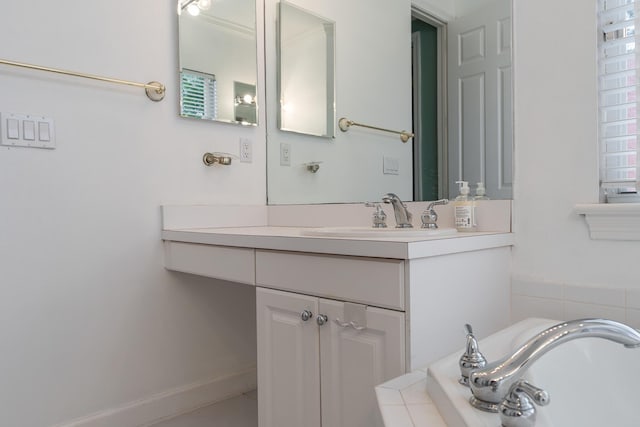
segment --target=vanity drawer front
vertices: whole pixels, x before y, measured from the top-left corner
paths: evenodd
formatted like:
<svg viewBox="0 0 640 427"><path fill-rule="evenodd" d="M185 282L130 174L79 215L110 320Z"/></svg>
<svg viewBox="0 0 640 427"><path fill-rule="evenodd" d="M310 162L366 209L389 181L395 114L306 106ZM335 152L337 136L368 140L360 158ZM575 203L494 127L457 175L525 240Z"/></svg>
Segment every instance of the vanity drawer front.
<svg viewBox="0 0 640 427"><path fill-rule="evenodd" d="M322 255L256 250L256 285L292 291L340 300L350 301L399 310L404 310L404 261L400 260Z"/></svg>
<svg viewBox="0 0 640 427"><path fill-rule="evenodd" d="M164 241L165 253L165 267L170 270L179 271L224 280L255 285L255 249L248 249L169 241Z"/></svg>

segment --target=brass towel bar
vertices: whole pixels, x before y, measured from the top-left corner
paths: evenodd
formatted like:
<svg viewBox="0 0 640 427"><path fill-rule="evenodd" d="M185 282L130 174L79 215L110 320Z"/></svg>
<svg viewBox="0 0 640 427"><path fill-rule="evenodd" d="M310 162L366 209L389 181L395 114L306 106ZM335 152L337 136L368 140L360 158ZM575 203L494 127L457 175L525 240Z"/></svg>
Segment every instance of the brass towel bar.
<svg viewBox="0 0 640 427"><path fill-rule="evenodd" d="M30 64L0 59L0 64L8 65L37 70L73 76L102 81L111 83L127 85L144 88L147 97L153 101L161 101L165 95L165 86L158 82L152 81L146 84L111 78L76 72L46 67Z"/></svg>
<svg viewBox="0 0 640 427"><path fill-rule="evenodd" d="M411 132L403 131L396 131L378 127L362 124L353 121L343 117L339 119L339 127L344 133L348 130L350 126L356 126L392 133L399 134L402 142L405 143L415 135Z"/></svg>

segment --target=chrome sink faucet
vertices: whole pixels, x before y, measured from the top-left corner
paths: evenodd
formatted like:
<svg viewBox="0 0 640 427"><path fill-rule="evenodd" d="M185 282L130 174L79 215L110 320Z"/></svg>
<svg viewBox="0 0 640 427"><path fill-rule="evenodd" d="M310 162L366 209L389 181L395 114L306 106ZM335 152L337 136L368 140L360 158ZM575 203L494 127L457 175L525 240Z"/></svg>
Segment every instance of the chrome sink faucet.
<svg viewBox="0 0 640 427"><path fill-rule="evenodd" d="M623 345L628 348L640 348L640 333L631 327L615 321L603 319L581 319L559 323L536 335L511 354L482 368L472 370L469 375L469 383L473 395L469 402L476 408L492 412L500 412L503 425L508 427L515 426L532 426L535 421L535 412L530 398L539 405L547 405L550 398L545 391L526 383L522 378L527 369L539 358L554 348L574 339L594 337L606 339ZM527 407L530 413L527 417L511 412L513 407Z"/></svg>
<svg viewBox="0 0 640 427"><path fill-rule="evenodd" d="M382 198L383 203L390 203L393 208L396 221L396 228L411 228L413 227L411 223L412 218L412 214L408 210L406 206L395 193L386 193Z"/></svg>

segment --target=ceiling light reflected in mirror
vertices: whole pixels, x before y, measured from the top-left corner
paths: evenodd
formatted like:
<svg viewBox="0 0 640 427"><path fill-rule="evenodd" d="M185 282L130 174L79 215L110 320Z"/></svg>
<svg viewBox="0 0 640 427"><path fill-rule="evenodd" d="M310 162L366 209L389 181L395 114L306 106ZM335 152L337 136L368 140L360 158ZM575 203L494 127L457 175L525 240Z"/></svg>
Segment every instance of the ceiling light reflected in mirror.
<svg viewBox="0 0 640 427"><path fill-rule="evenodd" d="M192 16L198 16L201 11L209 10L211 6L211 0L187 0L179 2L178 7L178 14L181 15L182 11L186 9L188 13Z"/></svg>

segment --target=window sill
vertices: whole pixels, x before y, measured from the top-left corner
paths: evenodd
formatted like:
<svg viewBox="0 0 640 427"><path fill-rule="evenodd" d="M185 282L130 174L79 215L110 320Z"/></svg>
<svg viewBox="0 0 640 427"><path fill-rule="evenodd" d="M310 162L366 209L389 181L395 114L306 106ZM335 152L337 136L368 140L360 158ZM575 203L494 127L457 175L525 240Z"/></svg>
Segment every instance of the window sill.
<svg viewBox="0 0 640 427"><path fill-rule="evenodd" d="M620 203L616 204L580 204L573 207L576 214L584 215L589 229L591 239L596 240L613 240L640 241L640 203Z"/></svg>

